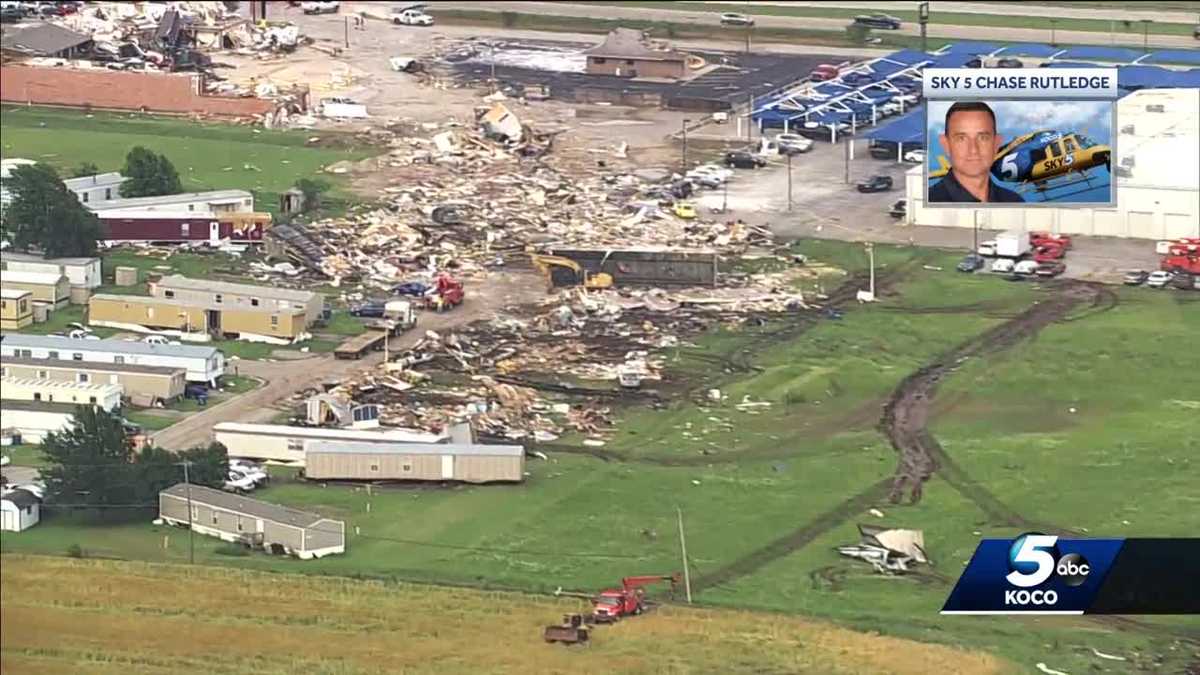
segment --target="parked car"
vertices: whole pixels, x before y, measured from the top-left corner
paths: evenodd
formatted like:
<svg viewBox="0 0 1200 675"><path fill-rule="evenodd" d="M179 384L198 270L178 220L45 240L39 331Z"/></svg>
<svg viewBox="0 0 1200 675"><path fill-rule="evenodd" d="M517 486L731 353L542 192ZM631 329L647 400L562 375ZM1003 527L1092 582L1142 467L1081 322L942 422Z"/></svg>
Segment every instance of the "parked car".
<svg viewBox="0 0 1200 675"><path fill-rule="evenodd" d="M167 336L159 334L150 334L143 338L143 343L154 345L179 345L182 343L177 340L172 340ZM90 335L90 331L79 336L80 338L85 339ZM75 333L80 332L74 329L69 336L76 337Z"/></svg>
<svg viewBox="0 0 1200 675"><path fill-rule="evenodd" d="M967 68L983 68L983 59L977 56L968 60L964 65Z"/></svg>
<svg viewBox="0 0 1200 675"><path fill-rule="evenodd" d="M410 281L396 285L390 291L394 295L417 297L423 297L429 292L429 286L421 282L415 281Z"/></svg>
<svg viewBox="0 0 1200 675"><path fill-rule="evenodd" d="M1146 286L1153 288L1163 288L1167 286L1175 276L1174 273L1160 270L1151 273L1146 280Z"/></svg>
<svg viewBox="0 0 1200 675"><path fill-rule="evenodd" d="M1014 261L1012 259L1004 258L994 260L990 268L993 273L1010 273L1014 271L1015 265Z"/></svg>
<svg viewBox="0 0 1200 675"><path fill-rule="evenodd" d="M918 164L923 164L926 160L926 155L924 149L920 150L912 150L905 153L903 158L905 162L908 162Z"/></svg>
<svg viewBox="0 0 1200 675"><path fill-rule="evenodd" d="M893 160L897 158L898 152L898 147L894 144L881 144L872 145L869 149L869 153L873 158L883 160Z"/></svg>
<svg viewBox="0 0 1200 675"><path fill-rule="evenodd" d="M813 148L814 142L810 139L798 134L790 133L782 133L775 136L774 140L777 144L780 150L781 154L804 153L809 152Z"/></svg>
<svg viewBox="0 0 1200 675"><path fill-rule="evenodd" d="M716 174L703 172L694 174L689 172L687 179L698 185L705 187L714 189L721 186L726 181Z"/></svg>
<svg viewBox="0 0 1200 675"><path fill-rule="evenodd" d="M227 473L227 477L223 485L223 489L232 492L248 492L254 490L256 485L253 479L238 472L232 470Z"/></svg>
<svg viewBox="0 0 1200 675"><path fill-rule="evenodd" d="M901 219L905 217L907 203L906 199L901 199L894 202L889 209L889 215L895 219Z"/></svg>
<svg viewBox="0 0 1200 675"><path fill-rule="evenodd" d="M6 6L0 9L0 23L13 23L21 21L25 16L24 11L17 7L12 7Z"/></svg>
<svg viewBox="0 0 1200 675"><path fill-rule="evenodd" d="M966 256L956 265L956 269L961 272L968 273L974 272L984 267L986 263L985 259L980 255L972 253Z"/></svg>
<svg viewBox="0 0 1200 675"><path fill-rule="evenodd" d="M1065 263L1058 261L1051 261L1039 263L1036 270L1036 275L1040 277L1046 277L1050 278L1059 276L1065 272L1066 267Z"/></svg>
<svg viewBox="0 0 1200 675"><path fill-rule="evenodd" d="M371 301L351 307L350 312L352 316L363 318L383 318L385 311L385 303L377 301Z"/></svg>
<svg viewBox="0 0 1200 675"><path fill-rule="evenodd" d="M736 151L726 153L724 159L725 165L737 168L751 168L756 169L764 166L768 163L765 158L745 151Z"/></svg>
<svg viewBox="0 0 1200 675"><path fill-rule="evenodd" d="M1016 58L1008 57L999 59L996 64L996 67L1003 68L1023 68L1024 66L1023 62Z"/></svg>
<svg viewBox="0 0 1200 675"><path fill-rule="evenodd" d="M434 25L434 19L423 10L427 5L421 4L403 7L393 8L392 21L393 25L398 25L421 26L425 27Z"/></svg>
<svg viewBox="0 0 1200 675"><path fill-rule="evenodd" d="M1200 279L1200 275L1193 275L1189 273L1180 273L1175 275L1170 284L1173 288L1180 290L1193 290L1197 288L1197 279Z"/></svg>
<svg viewBox="0 0 1200 675"><path fill-rule="evenodd" d="M184 399L195 400L200 406L206 406L208 401L209 391L207 387L203 384L197 383L186 384L184 391Z"/></svg>
<svg viewBox="0 0 1200 675"><path fill-rule="evenodd" d="M877 28L893 30L897 30L901 28L902 22L899 18L884 14L873 14L869 15L859 15L854 18L854 23L872 28Z"/></svg>
<svg viewBox="0 0 1200 675"><path fill-rule="evenodd" d="M753 18L744 14L730 12L721 14L720 21L721 25L726 26L753 26L755 23Z"/></svg>
<svg viewBox="0 0 1200 675"><path fill-rule="evenodd" d="M229 470L243 475L252 479L256 485L263 485L269 481L269 475L263 466L247 460L235 458L228 459Z"/></svg>
<svg viewBox="0 0 1200 675"><path fill-rule="evenodd" d="M1036 260L1021 260L1014 265L1013 269L1013 273L1028 276L1036 274L1039 264Z"/></svg>
<svg viewBox="0 0 1200 675"><path fill-rule="evenodd" d="M327 1L321 1L301 2L301 8L304 14L314 14L337 13L339 9L340 3L336 1Z"/></svg>
<svg viewBox="0 0 1200 675"><path fill-rule="evenodd" d="M890 191L893 187L893 179L889 176L879 175L875 175L857 184L857 190L861 193L869 193L886 191Z"/></svg>
<svg viewBox="0 0 1200 675"><path fill-rule="evenodd" d="M810 74L810 80L815 81L824 81L837 78L840 72L837 66L829 64L822 64L815 67Z"/></svg>
<svg viewBox="0 0 1200 675"><path fill-rule="evenodd" d="M1129 271L1124 275L1123 282L1125 285L1132 286L1138 286L1146 282L1149 277L1149 273L1143 270Z"/></svg>

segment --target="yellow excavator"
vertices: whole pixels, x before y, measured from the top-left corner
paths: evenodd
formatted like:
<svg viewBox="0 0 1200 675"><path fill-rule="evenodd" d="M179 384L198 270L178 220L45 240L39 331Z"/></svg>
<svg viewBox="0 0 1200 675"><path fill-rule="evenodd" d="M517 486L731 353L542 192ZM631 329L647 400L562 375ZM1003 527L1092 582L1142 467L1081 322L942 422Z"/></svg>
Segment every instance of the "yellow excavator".
<svg viewBox="0 0 1200 675"><path fill-rule="evenodd" d="M538 269L546 280L548 291L552 291L556 286L554 273L556 269L569 271L574 284L579 284L590 290L606 289L613 286L613 279L611 275L603 272L594 274L590 274L578 263L568 258L530 252L530 260ZM558 278L562 278L561 273Z"/></svg>

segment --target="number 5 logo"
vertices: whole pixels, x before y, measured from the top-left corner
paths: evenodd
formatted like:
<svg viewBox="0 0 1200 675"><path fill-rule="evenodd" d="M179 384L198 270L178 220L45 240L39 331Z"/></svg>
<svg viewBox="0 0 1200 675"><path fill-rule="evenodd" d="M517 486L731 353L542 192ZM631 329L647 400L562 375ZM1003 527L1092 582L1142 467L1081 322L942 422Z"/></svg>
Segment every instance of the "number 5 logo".
<svg viewBox="0 0 1200 675"><path fill-rule="evenodd" d="M1015 544L1016 550L1010 552L1010 566L1014 569L1005 577L1009 583L1022 588L1037 586L1050 578L1054 571L1055 561L1052 554L1044 549L1052 548L1057 542L1057 536L1031 534L1022 536ZM1025 570L1035 566L1031 571Z"/></svg>
<svg viewBox="0 0 1200 675"><path fill-rule="evenodd" d="M1011 153L1003 158L1001 166L1001 172L1007 182L1017 181L1019 174L1018 167L1016 163L1017 153Z"/></svg>

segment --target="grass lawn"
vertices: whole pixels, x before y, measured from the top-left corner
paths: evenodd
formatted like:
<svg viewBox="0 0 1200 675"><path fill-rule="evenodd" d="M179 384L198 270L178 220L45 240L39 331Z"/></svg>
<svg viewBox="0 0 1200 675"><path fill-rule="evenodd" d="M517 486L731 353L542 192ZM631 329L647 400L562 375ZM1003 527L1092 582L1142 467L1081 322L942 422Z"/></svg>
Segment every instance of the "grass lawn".
<svg viewBox="0 0 1200 675"><path fill-rule="evenodd" d="M223 253L196 253L176 251L164 258L147 250L132 248L117 248L103 254L103 278L106 284L97 292L112 293L147 294L145 279L150 274L169 275L176 274L191 278L208 278L247 283L256 283L246 272L248 263L259 258L251 249L239 257ZM113 286L116 267L132 267L137 269L139 283L135 286L121 287Z"/></svg>
<svg viewBox="0 0 1200 675"><path fill-rule="evenodd" d="M148 431L156 431L164 429L181 420L184 416L176 412L170 411L161 411L150 409L127 410L124 414L126 420L143 428Z"/></svg>
<svg viewBox="0 0 1200 675"><path fill-rule="evenodd" d="M887 8L883 10L829 6L803 6L776 4L685 2L674 2L665 8L661 3L644 0L599 0L585 4L596 4L712 13L731 12L764 16L781 16L852 19L856 16L880 11L914 25L918 20L918 12L911 10ZM930 24L1008 28L1028 28L1045 29L1049 38L1049 24L1046 18L1005 13L999 8L996 14L934 11L929 15ZM1055 23L1058 30L1108 33L1111 29L1120 36L1128 36L1130 40L1142 35L1143 25L1135 20L1127 29L1121 21L1112 22L1101 19L1058 18ZM1191 35L1193 25L1186 23L1170 23L1156 22L1148 25L1149 34L1178 35ZM881 36L887 34L886 29L874 32Z"/></svg>
<svg viewBox="0 0 1200 675"><path fill-rule="evenodd" d="M277 212L279 194L301 178L313 176L325 166L344 160L360 160L372 154L369 149L358 145L347 135L322 131L323 145L317 148L306 144L311 132L275 130L216 123L205 123L130 113L98 113L4 105L0 149L5 157L21 157L54 164L62 173L68 173L82 162L93 162L103 171L119 171L130 148L141 145L167 156L178 171L185 190L247 189L254 193L256 210ZM333 186L332 199L344 192L345 180L327 174L323 175Z"/></svg>
<svg viewBox="0 0 1200 675"><path fill-rule="evenodd" d="M360 319L343 310L335 310L330 320L323 326L316 328L317 332L347 337L354 336L364 333L367 329Z"/></svg>
<svg viewBox="0 0 1200 675"><path fill-rule="evenodd" d="M789 317L741 331L720 330L671 355L665 388L687 378L694 397L678 396L662 410L629 407L604 449L617 456L606 462L563 443L545 448L551 460L528 459L523 485L365 488L301 483L281 476L259 495L265 500L319 511L348 521L348 554L300 564L259 555L232 558L199 546L196 559L208 564L533 590L601 588L626 575L670 572L680 567L675 508L684 512L691 569L699 603L809 615L892 636L982 649L1025 667L1040 661L1069 672L1090 672L1098 663L1090 649L1120 654L1140 668L1151 655L1164 655L1160 670L1181 669L1193 650L1171 646L1172 635L1153 622L1119 628L1089 619L1052 620L940 617L937 612L980 537L1012 535L1014 530L992 522L975 501L935 476L918 505L891 505L882 496L896 466L895 452L875 428L884 402L900 380L940 354L1013 316L1043 297L1039 286L953 272L956 253L878 245L882 280L903 269L903 282L880 289L881 303L848 308L843 319L820 321L803 333ZM1185 349L1200 320L1183 293L1123 290L1112 312L1082 312L1001 353L966 361L946 377L931 410L930 428L952 458L986 491L1027 518L1104 535L1179 536L1200 528L1192 477L1200 429L1200 381ZM175 561L187 554L176 534L164 550L163 531L144 524L87 528L65 517L3 541L5 550L60 554L73 542L100 555ZM884 578L832 551L834 546L857 541L857 522L878 522L923 529L934 567L908 577ZM866 263L860 245L801 241L794 250L854 273ZM772 545L811 529L812 536L788 548ZM726 394L719 404L701 395L710 386ZM707 582L736 563L744 572ZM1191 617L1173 624L1200 631L1200 621ZM741 401L770 404L739 409Z"/></svg>
<svg viewBox="0 0 1200 675"><path fill-rule="evenodd" d="M0 448L0 454L8 457L11 461L11 465L40 467L45 466L47 462L41 451L40 445L28 444L19 444Z"/></svg>
<svg viewBox="0 0 1200 675"><path fill-rule="evenodd" d="M977 675L1000 672L1012 666L984 653L857 633L825 623L763 613L711 611L697 608L665 607L637 619L595 629L586 649L543 644L542 627L579 608L579 600L506 593L302 576L98 560L50 559L6 554L1 584L5 596L3 646L6 672L84 672L100 675L137 672L212 672L212 654L220 652L222 674L252 674L403 672L429 674L610 671L624 673L706 672L719 662L721 673L904 673L949 672ZM177 529L156 528L176 551L186 537ZM188 638L163 640L164 631ZM199 536L198 549L212 546Z"/></svg>
<svg viewBox="0 0 1200 675"><path fill-rule="evenodd" d="M218 404L233 397L248 392L260 386L260 381L246 376L226 375L221 378L221 386L219 390L210 392L208 399L208 406ZM203 410L205 406L200 406L195 399L180 398L165 409L174 411L189 413Z"/></svg>

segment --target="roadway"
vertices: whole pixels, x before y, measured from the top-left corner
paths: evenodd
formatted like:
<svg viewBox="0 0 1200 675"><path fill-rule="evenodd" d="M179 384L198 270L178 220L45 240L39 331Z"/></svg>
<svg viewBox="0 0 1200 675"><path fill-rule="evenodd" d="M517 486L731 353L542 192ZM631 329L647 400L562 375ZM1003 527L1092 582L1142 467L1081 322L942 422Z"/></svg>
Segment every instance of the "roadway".
<svg viewBox="0 0 1200 675"><path fill-rule="evenodd" d="M718 25L720 11L707 12L669 9L669 5L653 8L595 5L581 5L553 2L496 2L482 3L449 1L438 3L437 8L497 12L505 11L609 20L620 18ZM928 28L928 37L980 41L1049 43L1050 27L1042 29L931 24ZM843 31L849 21L843 18L825 18L755 15L756 26L765 28L810 29ZM1142 46L1140 36L1079 31L1056 30L1056 42L1062 44L1076 44ZM1147 39L1151 48L1195 48L1198 42L1190 36L1151 35ZM907 22L897 31L879 31L893 34L920 36L919 25ZM731 35L741 35L741 29L730 28Z"/></svg>
<svg viewBox="0 0 1200 675"><path fill-rule="evenodd" d="M1124 20L1139 21L1145 17L1159 23L1173 23L1192 24L1200 20L1200 13L1178 12L1167 12L1156 9L1153 3L1147 3L1136 9L1127 8L1071 7L1061 4L1043 5L1032 2L1006 2L1002 5L991 3L948 2L929 1L931 15L940 12L970 14L1002 14L1006 16L1020 16L1071 19ZM921 2L913 1L836 2L792 0L786 2L753 0L752 5L799 6L869 10L882 12L911 11L916 12ZM732 4L727 0L701 0L709 4Z"/></svg>

